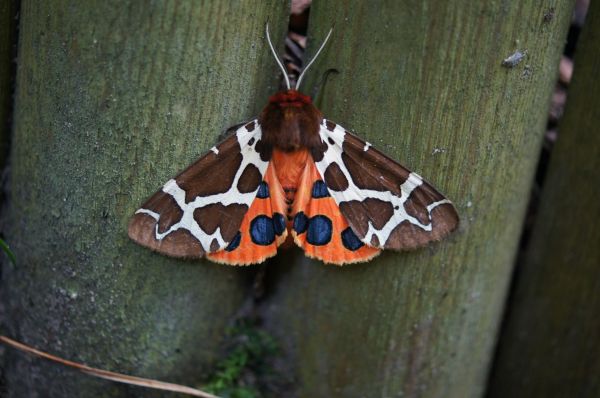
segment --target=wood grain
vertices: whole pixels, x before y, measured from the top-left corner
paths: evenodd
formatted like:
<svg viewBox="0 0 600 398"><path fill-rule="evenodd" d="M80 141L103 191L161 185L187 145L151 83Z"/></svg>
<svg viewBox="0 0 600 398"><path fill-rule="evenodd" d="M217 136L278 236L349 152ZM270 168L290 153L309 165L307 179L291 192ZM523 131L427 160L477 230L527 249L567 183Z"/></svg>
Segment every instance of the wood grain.
<svg viewBox="0 0 600 398"><path fill-rule="evenodd" d="M64 1L43 2L22 0L15 126L12 157L10 204L4 217L5 235L12 244L17 258L17 267L3 269L2 292L9 320L6 333L34 346L104 369L188 384L199 383L211 369L228 324L243 302L250 271L204 263L183 262L157 255L131 242L127 236L127 220L145 199L209 148L223 129L257 115L271 92L277 90L279 76L264 37L264 24L270 17L273 36L282 44L288 11L285 3L276 1L259 2L110 1L96 2ZM6 383L12 397L143 396L139 390L96 380L9 352L6 362Z"/></svg>
<svg viewBox="0 0 600 398"><path fill-rule="evenodd" d="M600 391L600 300L600 184L600 81L597 74L600 69L600 1L591 4L577 49L574 73L564 116L560 123L558 140L553 151L527 256L518 270L515 291L508 308L506 324L500 341L497 359L489 389L489 397L597 397Z"/></svg>
<svg viewBox="0 0 600 398"><path fill-rule="evenodd" d="M0 168L5 165L9 144L12 101L12 87L11 87L13 68L13 63L16 34L17 14L18 16L16 1L12 0L0 1Z"/></svg>
<svg viewBox="0 0 600 398"><path fill-rule="evenodd" d="M310 92L329 67L340 71L330 76L317 101L325 117L351 130L428 180L456 204L461 220L460 230L445 241L422 250L399 254L388 251L370 263L337 268L304 259L299 253L291 254L269 270L272 292L262 309L266 325L283 340L298 381L298 397L479 397L484 390L488 369L541 142L551 92L570 16L572 1L473 2L469 1L389 1L314 2L311 12L308 47L314 52L331 26L336 26L332 40L309 74L304 90ZM513 69L502 67L502 61L516 50L527 50L527 58ZM550 23L544 22L543 15L555 6L555 19Z"/></svg>

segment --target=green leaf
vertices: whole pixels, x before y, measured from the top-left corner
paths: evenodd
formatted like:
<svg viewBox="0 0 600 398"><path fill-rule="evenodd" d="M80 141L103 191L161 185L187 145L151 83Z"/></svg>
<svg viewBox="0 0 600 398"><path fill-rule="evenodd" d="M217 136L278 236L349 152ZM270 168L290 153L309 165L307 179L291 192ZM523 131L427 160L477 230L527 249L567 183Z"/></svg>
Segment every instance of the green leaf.
<svg viewBox="0 0 600 398"><path fill-rule="evenodd" d="M4 240L0 238L0 247L8 257L10 261L13 265L16 265L16 257L8 245Z"/></svg>

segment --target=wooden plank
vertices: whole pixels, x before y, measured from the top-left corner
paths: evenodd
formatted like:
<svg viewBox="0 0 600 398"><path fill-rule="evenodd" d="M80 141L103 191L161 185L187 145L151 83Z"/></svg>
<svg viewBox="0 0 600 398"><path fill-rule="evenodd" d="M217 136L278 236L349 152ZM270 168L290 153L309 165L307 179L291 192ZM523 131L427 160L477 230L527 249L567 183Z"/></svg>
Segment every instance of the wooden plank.
<svg viewBox="0 0 600 398"><path fill-rule="evenodd" d="M340 71L330 77L317 102L328 118L355 132L428 179L455 202L462 219L460 230L446 241L411 253L385 253L373 262L336 268L307 260L298 253L288 255L269 277L273 290L262 308L266 324L283 342L291 357L287 362L298 380L297 396L324 397L476 397L482 394L538 155L550 96L570 16L572 1L477 2L462 0L444 2L424 0L402 1L374 1L315 2L311 10L309 45L313 53L331 26L336 28L331 42L310 73L304 89L309 93L329 67ZM526 59L513 68L502 67L501 62L516 50L527 51ZM553 7L555 17L546 22L544 16Z"/></svg>
<svg viewBox="0 0 600 398"><path fill-rule="evenodd" d="M10 116L12 95L11 86L11 82L13 70L13 59L14 55L17 8L16 2L12 0L7 0L0 3L0 167L4 166L8 149L8 145L10 132Z"/></svg>
<svg viewBox="0 0 600 398"><path fill-rule="evenodd" d="M99 2L62 1L44 2L23 0L22 6L14 140L12 150L10 205L4 221L7 239L12 243L18 261L15 268L4 267L2 286L9 321L6 333L45 351L109 370L191 384L199 383L213 364L229 321L244 301L249 270L167 259L132 243L127 236L127 223L134 210L156 189L212 146L223 128L256 115L269 94L277 88L279 76L264 37L264 22L270 18L274 35L282 44L288 10L284 1L242 2L107 1ZM140 396L140 391L96 380L10 352L6 364L6 383L13 396Z"/></svg>
<svg viewBox="0 0 600 398"><path fill-rule="evenodd" d="M504 332L501 336L496 364L490 384L489 397L597 397L600 391L600 282L600 184L600 82L597 77L600 66L600 2L593 1L577 48L574 73L564 117L560 123L559 137L552 154L528 253L518 272L514 296L511 300Z"/></svg>

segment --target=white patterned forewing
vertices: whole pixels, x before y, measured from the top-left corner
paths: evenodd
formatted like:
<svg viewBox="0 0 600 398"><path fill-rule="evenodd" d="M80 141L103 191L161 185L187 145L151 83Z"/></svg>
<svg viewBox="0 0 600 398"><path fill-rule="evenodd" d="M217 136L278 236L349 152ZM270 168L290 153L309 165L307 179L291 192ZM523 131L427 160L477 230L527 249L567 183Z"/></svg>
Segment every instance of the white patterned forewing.
<svg viewBox="0 0 600 398"><path fill-rule="evenodd" d="M415 248L440 239L458 226L458 215L451 202L420 177L377 150L370 144L349 133L342 127L328 120L323 120L320 130L323 146L320 151L313 152L317 168L321 174L330 192L353 231L364 243L374 247L399 250Z"/></svg>

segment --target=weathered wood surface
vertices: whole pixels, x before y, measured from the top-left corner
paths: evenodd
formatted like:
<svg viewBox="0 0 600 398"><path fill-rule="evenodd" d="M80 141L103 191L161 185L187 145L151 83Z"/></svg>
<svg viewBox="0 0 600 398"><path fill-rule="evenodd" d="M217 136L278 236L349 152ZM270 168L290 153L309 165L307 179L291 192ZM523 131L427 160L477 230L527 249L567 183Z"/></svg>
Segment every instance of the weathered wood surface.
<svg viewBox="0 0 600 398"><path fill-rule="evenodd" d="M216 357L226 326L245 299L249 270L172 260L133 244L126 235L127 220L136 208L164 182L212 146L223 128L257 114L269 94L278 87L278 72L264 40L264 22L270 18L274 37L282 44L288 11L285 2L236 2L110 1L98 2L58 1L46 2L22 0L15 124L9 207L4 220L4 233L13 244L18 266L3 268L2 292L9 320L5 331L17 339L61 356L110 370L192 384L201 380ZM6 382L11 397L140 396L148 392L98 380L12 352L6 357Z"/></svg>
<svg viewBox="0 0 600 398"><path fill-rule="evenodd" d="M597 74L600 69L600 2L593 1L576 52L574 74L564 117L560 123L559 139L553 151L538 213L528 253L517 274L517 283L499 346L498 356L489 387L489 397L598 397L600 393L600 248L600 103L600 81Z"/></svg>
<svg viewBox="0 0 600 398"><path fill-rule="evenodd" d="M571 1L402 1L314 2L311 12L309 43L313 53L331 25L335 25L334 37L312 71L304 89L309 92L328 67L339 69L339 74L331 75L317 102L327 117L355 132L425 177L455 202L463 221L459 231L447 240L423 250L403 254L386 253L371 263L336 268L305 259L298 252L276 260L268 270L271 293L262 307L266 325L285 342L297 380L299 397L477 397L483 393L491 356L546 121L546 113L571 12ZM527 57L512 70L501 66L501 61L516 50L527 50ZM543 15L555 7L555 18L545 23Z"/></svg>
<svg viewBox="0 0 600 398"><path fill-rule="evenodd" d="M5 0L0 3L0 168L4 165L5 160L8 147L9 133L9 114L11 107L11 78L13 58L13 50L15 38L16 14L16 2L12 0Z"/></svg>

